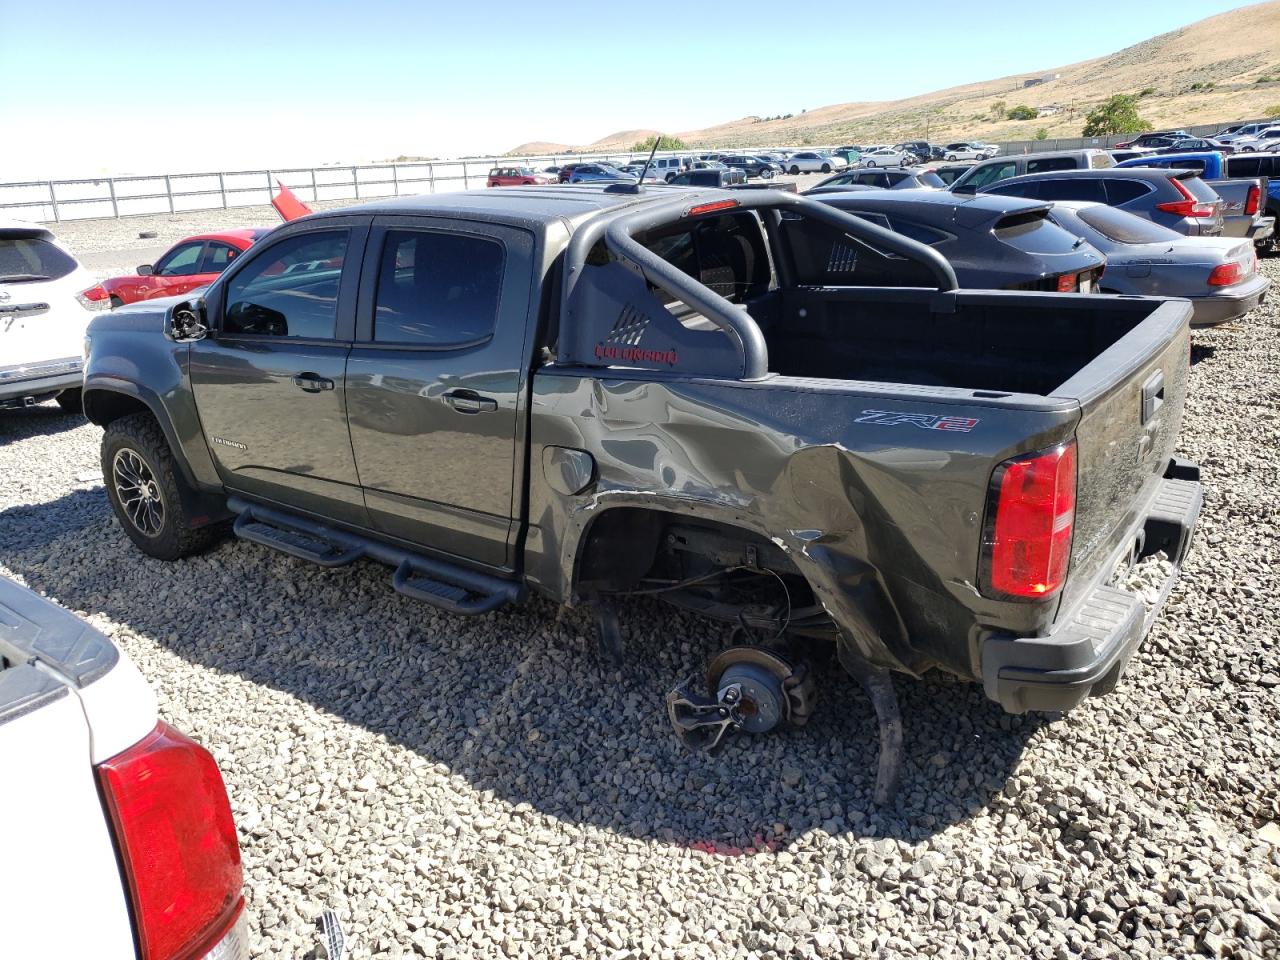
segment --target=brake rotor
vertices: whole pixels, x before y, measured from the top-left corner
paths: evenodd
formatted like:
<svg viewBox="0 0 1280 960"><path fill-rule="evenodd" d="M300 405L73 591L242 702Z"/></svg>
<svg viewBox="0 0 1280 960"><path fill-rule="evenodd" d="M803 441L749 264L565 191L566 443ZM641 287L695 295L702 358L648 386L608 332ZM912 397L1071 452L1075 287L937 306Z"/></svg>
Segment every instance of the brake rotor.
<svg viewBox="0 0 1280 960"><path fill-rule="evenodd" d="M716 696L737 683L741 692L739 707L743 720L743 729L752 733L765 732L783 721L799 727L807 722L814 709L816 686L811 672L804 662L791 660L780 653L757 646L728 647L709 662L707 674L708 690Z"/></svg>

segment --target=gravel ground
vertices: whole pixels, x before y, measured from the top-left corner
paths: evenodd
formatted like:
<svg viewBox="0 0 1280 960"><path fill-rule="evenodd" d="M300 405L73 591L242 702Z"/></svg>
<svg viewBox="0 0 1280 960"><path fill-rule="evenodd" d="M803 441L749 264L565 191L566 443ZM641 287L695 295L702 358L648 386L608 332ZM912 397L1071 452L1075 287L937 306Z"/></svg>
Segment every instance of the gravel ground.
<svg viewBox="0 0 1280 960"><path fill-rule="evenodd" d="M875 720L854 682L828 670L817 714L805 729L733 746L714 759L683 753L665 723L663 693L725 641L724 633L653 603L626 609L628 660L619 672L600 665L585 617L538 602L479 620L454 619L392 593L387 569L368 564L329 572L234 540L177 566L135 552L112 519L97 475L99 430L48 405L0 418L0 570L51 596L118 640L156 687L163 716L209 745L225 774L241 834L255 956L293 958L315 954L315 916L328 905L340 913L355 957L1151 957L1280 955L1280 812L1278 805L1280 490L1280 296L1243 322L1194 335L1192 384L1180 448L1206 469L1206 507L1186 571L1118 690L1065 716L1008 717L973 685L897 679L907 730L905 789L895 810L872 808ZM1280 282L1280 259L1263 265Z"/></svg>

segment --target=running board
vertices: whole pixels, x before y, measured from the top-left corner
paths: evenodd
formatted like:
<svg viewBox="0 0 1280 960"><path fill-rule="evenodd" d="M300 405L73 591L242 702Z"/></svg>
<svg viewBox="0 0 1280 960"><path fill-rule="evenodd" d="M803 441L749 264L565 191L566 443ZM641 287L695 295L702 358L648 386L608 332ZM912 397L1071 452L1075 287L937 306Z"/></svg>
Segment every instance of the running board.
<svg viewBox="0 0 1280 960"><path fill-rule="evenodd" d="M233 528L238 537L326 567L345 566L363 557L395 567L391 585L398 593L457 615L477 615L487 613L524 597L521 583L473 570L445 561L410 552L358 534L323 525L299 516L233 497L228 499L228 508L237 515Z"/></svg>

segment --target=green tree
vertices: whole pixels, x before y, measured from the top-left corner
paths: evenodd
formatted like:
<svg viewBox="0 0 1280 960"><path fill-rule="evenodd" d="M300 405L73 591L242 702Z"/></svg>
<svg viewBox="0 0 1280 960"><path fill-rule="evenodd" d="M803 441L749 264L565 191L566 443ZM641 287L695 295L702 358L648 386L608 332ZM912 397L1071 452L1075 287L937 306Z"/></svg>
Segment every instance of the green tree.
<svg viewBox="0 0 1280 960"><path fill-rule="evenodd" d="M1007 103L1003 100L999 100L994 103L991 108L991 114L993 118L1002 118L1007 113Z"/></svg>
<svg viewBox="0 0 1280 960"><path fill-rule="evenodd" d="M1018 105L1007 111L1006 115L1007 119L1014 120L1026 120L1038 118L1038 111L1030 106L1024 105Z"/></svg>
<svg viewBox="0 0 1280 960"><path fill-rule="evenodd" d="M1152 125L1138 116L1135 96L1117 93L1087 114L1082 136L1090 137L1142 132L1152 130Z"/></svg>
<svg viewBox="0 0 1280 960"><path fill-rule="evenodd" d="M1038 141L1042 141L1048 139L1048 130L1044 127L1036 129L1035 138Z"/></svg>
<svg viewBox="0 0 1280 960"><path fill-rule="evenodd" d="M658 150L683 150L688 149L688 145L679 138L663 135ZM653 135L632 145L631 152L636 153L647 153L654 148L655 142L658 138Z"/></svg>

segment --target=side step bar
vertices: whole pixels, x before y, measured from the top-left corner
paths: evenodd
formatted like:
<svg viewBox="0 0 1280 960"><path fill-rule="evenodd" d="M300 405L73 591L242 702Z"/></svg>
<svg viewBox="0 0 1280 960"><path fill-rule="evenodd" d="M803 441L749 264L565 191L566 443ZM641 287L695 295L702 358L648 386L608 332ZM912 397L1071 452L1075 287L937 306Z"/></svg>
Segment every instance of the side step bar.
<svg viewBox="0 0 1280 960"><path fill-rule="evenodd" d="M480 615L524 598L522 584L386 544L358 534L324 525L299 516L231 496L226 506L236 515L233 530L238 537L326 567L339 567L366 558L394 567L392 585L397 592L457 615Z"/></svg>

